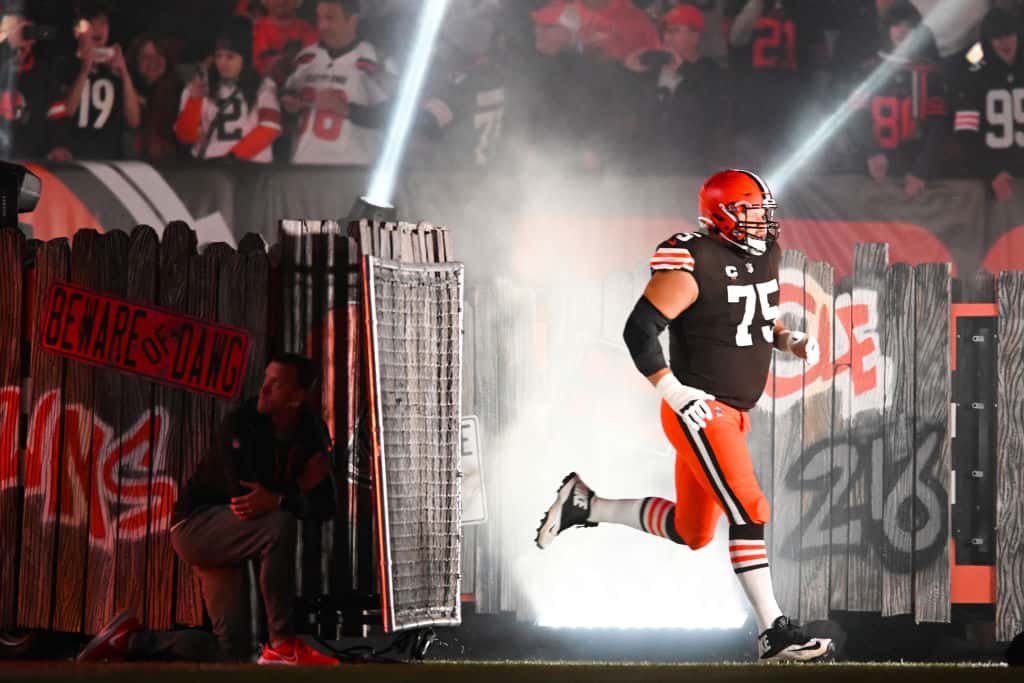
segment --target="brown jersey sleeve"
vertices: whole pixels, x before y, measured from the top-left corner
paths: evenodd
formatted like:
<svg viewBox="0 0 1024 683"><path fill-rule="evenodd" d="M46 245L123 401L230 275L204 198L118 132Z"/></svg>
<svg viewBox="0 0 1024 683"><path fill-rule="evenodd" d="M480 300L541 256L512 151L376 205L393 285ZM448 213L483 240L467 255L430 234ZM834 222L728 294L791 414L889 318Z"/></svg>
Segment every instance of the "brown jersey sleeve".
<svg viewBox="0 0 1024 683"><path fill-rule="evenodd" d="M652 273L668 270L682 270L693 274L696 269L696 261L691 247L693 246L693 240L702 237L697 233L681 233L673 236L659 244L649 261L649 265Z"/></svg>

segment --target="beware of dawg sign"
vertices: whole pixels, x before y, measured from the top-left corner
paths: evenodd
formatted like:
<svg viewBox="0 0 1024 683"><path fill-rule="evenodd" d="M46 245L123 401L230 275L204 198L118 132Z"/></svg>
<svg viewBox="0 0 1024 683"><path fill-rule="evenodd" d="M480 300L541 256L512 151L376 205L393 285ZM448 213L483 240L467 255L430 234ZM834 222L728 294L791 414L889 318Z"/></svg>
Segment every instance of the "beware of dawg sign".
<svg viewBox="0 0 1024 683"><path fill-rule="evenodd" d="M224 398L236 398L244 381L252 338L247 331L148 306L144 306L61 282L55 282L50 287L39 323L39 342L44 349L75 360L141 375L149 379Z"/></svg>

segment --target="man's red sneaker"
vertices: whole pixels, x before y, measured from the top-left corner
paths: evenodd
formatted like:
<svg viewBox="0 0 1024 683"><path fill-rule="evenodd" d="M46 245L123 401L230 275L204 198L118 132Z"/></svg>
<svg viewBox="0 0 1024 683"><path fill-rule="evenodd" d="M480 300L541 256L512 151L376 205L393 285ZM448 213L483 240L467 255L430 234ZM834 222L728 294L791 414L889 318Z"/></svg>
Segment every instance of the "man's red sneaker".
<svg viewBox="0 0 1024 683"><path fill-rule="evenodd" d="M263 665L316 666L338 666L339 662L336 658L326 655L311 647L296 636L274 647L266 643L256 663Z"/></svg>
<svg viewBox="0 0 1024 683"><path fill-rule="evenodd" d="M142 630L142 626L129 610L125 610L114 617L88 644L75 660L79 663L97 662L107 660L123 660L129 651L129 637L132 633Z"/></svg>

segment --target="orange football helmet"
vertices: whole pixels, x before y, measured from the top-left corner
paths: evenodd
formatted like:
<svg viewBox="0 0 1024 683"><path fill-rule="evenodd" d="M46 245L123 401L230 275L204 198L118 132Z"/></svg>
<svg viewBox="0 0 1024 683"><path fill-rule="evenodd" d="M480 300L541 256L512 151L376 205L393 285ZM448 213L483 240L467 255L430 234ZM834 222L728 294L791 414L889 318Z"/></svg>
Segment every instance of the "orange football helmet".
<svg viewBox="0 0 1024 683"><path fill-rule="evenodd" d="M751 254L758 255L766 253L777 240L780 228L774 216L777 203L765 182L751 171L731 169L716 173L707 179L699 193L699 222L706 227L712 235L716 234L726 241ZM760 221L746 221L747 209L764 208L764 218Z"/></svg>

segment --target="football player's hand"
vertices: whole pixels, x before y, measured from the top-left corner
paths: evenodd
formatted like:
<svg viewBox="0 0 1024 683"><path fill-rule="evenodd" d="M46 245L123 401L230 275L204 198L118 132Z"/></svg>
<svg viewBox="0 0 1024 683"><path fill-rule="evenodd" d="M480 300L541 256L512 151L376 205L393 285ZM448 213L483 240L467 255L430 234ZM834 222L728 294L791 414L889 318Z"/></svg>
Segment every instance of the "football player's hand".
<svg viewBox="0 0 1024 683"><path fill-rule="evenodd" d="M1012 177L1008 172L1004 171L996 176L992 181L991 185L996 199L1001 202L1009 201L1012 197Z"/></svg>
<svg viewBox="0 0 1024 683"><path fill-rule="evenodd" d="M665 401L683 420L686 425L695 430L704 429L713 418L713 413L708 402L715 400L714 396L699 389L682 384L672 373L668 373L655 384L655 388Z"/></svg>
<svg viewBox="0 0 1024 683"><path fill-rule="evenodd" d="M904 191L906 198L914 198L925 188L925 181L909 173L905 176Z"/></svg>
<svg viewBox="0 0 1024 683"><path fill-rule="evenodd" d="M820 361L820 348L817 339L802 332L794 331L790 333L790 351L796 356L804 360L808 366L814 366Z"/></svg>
<svg viewBox="0 0 1024 683"><path fill-rule="evenodd" d="M870 176L877 181L884 179L887 175L888 169L888 162L887 157L883 154L876 154L868 159L867 163Z"/></svg>

